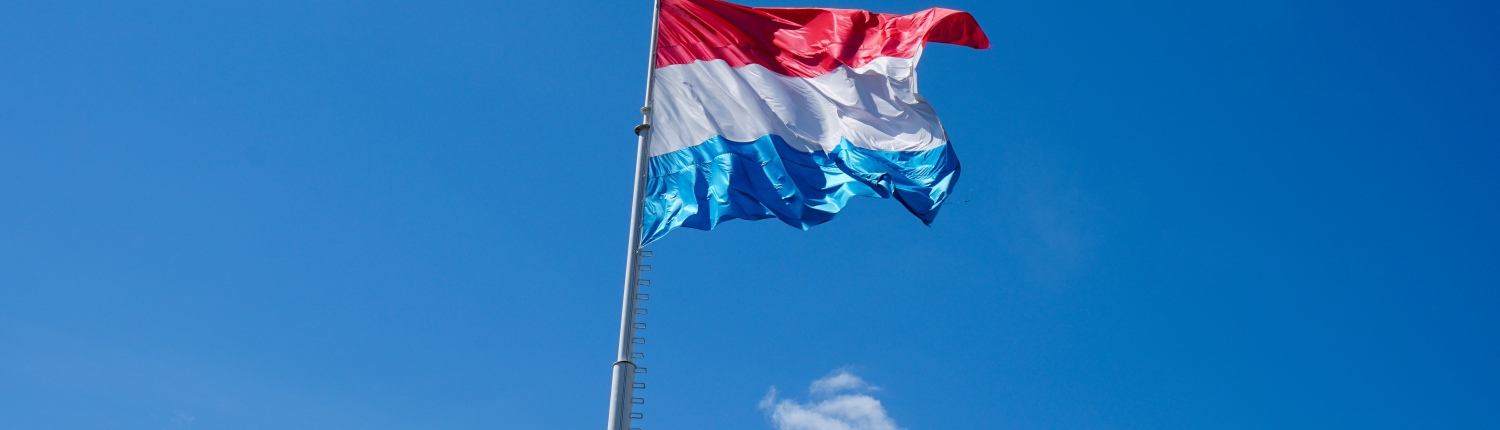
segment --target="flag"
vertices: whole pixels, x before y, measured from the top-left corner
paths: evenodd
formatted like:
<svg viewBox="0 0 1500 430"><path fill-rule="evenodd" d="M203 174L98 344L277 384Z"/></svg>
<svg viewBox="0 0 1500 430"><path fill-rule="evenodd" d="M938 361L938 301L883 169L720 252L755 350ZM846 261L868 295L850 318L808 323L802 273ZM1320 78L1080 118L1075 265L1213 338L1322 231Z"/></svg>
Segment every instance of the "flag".
<svg viewBox="0 0 1500 430"><path fill-rule="evenodd" d="M960 165L934 110L917 92L915 70L926 41L987 49L990 43L971 14L937 7L906 16L855 10L807 8L754 8L713 0L662 0L654 75L642 244L650 244L678 226L706 230L730 219L760 220L774 217L802 229L831 220L854 196L893 197L926 224L931 223L959 177Z"/></svg>

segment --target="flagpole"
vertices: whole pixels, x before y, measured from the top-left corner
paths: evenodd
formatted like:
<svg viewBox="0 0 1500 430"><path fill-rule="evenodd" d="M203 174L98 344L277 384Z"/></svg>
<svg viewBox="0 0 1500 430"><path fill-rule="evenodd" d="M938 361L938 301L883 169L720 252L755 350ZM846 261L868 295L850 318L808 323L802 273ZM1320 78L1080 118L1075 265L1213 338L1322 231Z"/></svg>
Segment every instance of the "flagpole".
<svg viewBox="0 0 1500 430"><path fill-rule="evenodd" d="M645 104L641 110L643 117L641 125L634 130L638 136L630 222L619 342L617 359L613 366L612 385L608 430L629 430L632 418L640 416L632 413L632 406L635 402L634 391L637 386L634 375L645 369L637 367L633 360L638 357L634 352L636 323L638 294L640 281L643 209L649 151L652 104L661 6L661 0L654 0L651 43L648 65Z"/></svg>

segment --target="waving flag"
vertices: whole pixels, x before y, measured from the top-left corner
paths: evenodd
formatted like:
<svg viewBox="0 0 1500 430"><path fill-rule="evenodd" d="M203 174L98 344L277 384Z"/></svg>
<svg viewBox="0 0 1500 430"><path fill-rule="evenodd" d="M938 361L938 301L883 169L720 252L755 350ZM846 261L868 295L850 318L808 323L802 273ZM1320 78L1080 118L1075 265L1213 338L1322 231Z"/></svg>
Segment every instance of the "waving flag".
<svg viewBox="0 0 1500 430"><path fill-rule="evenodd" d="M959 162L933 109L917 92L915 70L926 41L986 49L990 43L972 16L963 12L937 8L903 16L855 10L804 8L753 8L712 0L662 0L655 70L642 244L651 243L678 226L707 230L726 220L777 218L794 227L805 228L828 221L855 196L894 197L923 222L930 224L959 177Z"/></svg>

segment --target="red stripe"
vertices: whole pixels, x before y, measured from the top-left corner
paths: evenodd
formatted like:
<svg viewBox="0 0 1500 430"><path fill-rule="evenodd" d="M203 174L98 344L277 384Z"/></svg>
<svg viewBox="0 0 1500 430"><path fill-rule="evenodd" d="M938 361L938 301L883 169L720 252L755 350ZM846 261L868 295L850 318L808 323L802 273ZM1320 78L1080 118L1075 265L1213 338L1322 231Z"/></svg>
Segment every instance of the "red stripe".
<svg viewBox="0 0 1500 430"><path fill-rule="evenodd" d="M968 13L947 9L935 8L904 16L856 10L805 8L752 8L715 0L662 0L660 36L656 68L702 60L724 60L734 68L756 63L782 75L797 77L817 77L842 66L861 67L880 57L911 58L925 42L956 44L979 49L988 49L989 41L974 18Z"/></svg>

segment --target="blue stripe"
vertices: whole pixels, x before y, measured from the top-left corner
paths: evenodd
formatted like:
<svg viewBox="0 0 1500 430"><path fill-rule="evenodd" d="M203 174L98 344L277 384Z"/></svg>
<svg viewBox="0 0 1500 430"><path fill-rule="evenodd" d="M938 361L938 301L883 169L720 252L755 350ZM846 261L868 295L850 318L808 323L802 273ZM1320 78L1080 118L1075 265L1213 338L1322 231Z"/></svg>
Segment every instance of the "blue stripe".
<svg viewBox="0 0 1500 430"><path fill-rule="evenodd" d="M643 245L653 242L678 226L708 231L721 222L733 219L759 220L775 217L789 225L804 229L831 220L854 196L893 197L929 226L958 179L960 166L951 144L925 151L904 152L872 150L856 147L845 139L831 152L806 153L791 148L780 136L768 135L751 142L735 142L716 136L700 145L653 157L649 161L649 175L646 192Z"/></svg>

